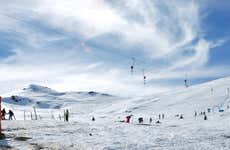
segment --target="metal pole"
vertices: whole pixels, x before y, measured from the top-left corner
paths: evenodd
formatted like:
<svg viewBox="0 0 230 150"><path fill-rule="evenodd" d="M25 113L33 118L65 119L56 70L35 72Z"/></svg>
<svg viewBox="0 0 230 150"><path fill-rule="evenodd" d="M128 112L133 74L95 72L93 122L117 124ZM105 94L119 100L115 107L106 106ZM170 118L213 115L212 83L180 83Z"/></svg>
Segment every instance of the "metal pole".
<svg viewBox="0 0 230 150"><path fill-rule="evenodd" d="M37 108L33 107L34 108L35 120L37 120L37 116L36 109Z"/></svg>
<svg viewBox="0 0 230 150"><path fill-rule="evenodd" d="M24 122L26 120L26 116L25 111L24 109Z"/></svg>
<svg viewBox="0 0 230 150"><path fill-rule="evenodd" d="M1 124L2 118L2 114L0 111L0 136L2 135L2 128ZM0 110L1 111L1 107L2 97L0 97Z"/></svg>

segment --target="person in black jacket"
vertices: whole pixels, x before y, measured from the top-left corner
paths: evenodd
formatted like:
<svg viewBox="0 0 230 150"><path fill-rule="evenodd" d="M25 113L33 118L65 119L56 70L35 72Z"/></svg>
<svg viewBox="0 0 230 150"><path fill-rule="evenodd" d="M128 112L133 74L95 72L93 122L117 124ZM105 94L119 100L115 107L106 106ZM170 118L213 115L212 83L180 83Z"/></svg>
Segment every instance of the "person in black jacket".
<svg viewBox="0 0 230 150"><path fill-rule="evenodd" d="M69 119L69 110L67 108L66 113L66 120L68 123Z"/></svg>
<svg viewBox="0 0 230 150"><path fill-rule="evenodd" d="M13 116L16 121L16 119L12 110L9 110L8 115L9 113L9 120L13 120Z"/></svg>
<svg viewBox="0 0 230 150"><path fill-rule="evenodd" d="M1 110L2 116L2 120L6 120L6 116L5 118L6 114L6 111L4 107L2 111Z"/></svg>
<svg viewBox="0 0 230 150"><path fill-rule="evenodd" d="M2 111L1 110L2 120L6 120L5 119L6 112L4 107Z"/></svg>
<svg viewBox="0 0 230 150"><path fill-rule="evenodd" d="M95 121L95 117L92 117L92 121Z"/></svg>
<svg viewBox="0 0 230 150"><path fill-rule="evenodd" d="M205 120L207 120L207 116L205 114L204 119Z"/></svg>

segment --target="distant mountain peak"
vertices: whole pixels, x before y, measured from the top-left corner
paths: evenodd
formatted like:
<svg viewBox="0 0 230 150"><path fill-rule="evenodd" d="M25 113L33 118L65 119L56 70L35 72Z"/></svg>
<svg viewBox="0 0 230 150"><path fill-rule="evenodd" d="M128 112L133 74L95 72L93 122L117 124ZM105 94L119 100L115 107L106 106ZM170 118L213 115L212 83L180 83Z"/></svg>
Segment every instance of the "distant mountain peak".
<svg viewBox="0 0 230 150"><path fill-rule="evenodd" d="M24 88L23 90L26 90L32 92L47 93L58 93L58 92L50 88L43 86L35 84L30 84L28 88Z"/></svg>
<svg viewBox="0 0 230 150"><path fill-rule="evenodd" d="M23 89L23 90L27 92L42 93L53 95L58 96L66 95L64 94L71 93L69 92L59 92L48 87L35 84L30 84L28 87ZM103 96L108 97L112 97L114 96L109 94L103 93L101 93L93 91L89 91L89 92L70 92L72 93L82 94L86 95L85 94L93 97L96 96Z"/></svg>

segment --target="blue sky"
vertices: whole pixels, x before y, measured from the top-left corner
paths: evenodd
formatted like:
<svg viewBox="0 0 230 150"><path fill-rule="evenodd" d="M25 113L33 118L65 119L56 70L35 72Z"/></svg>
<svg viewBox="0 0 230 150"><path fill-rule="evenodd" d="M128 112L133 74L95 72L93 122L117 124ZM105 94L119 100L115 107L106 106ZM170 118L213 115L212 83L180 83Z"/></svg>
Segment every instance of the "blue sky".
<svg viewBox="0 0 230 150"><path fill-rule="evenodd" d="M71 90L94 90L103 92L132 94L135 93L143 93L148 94L183 86L183 81L186 75L188 77L190 84L196 84L223 77L230 75L229 67L230 45L230 2L224 0L220 2L216 0L199 2L194 0L189 1L185 0L158 1L154 0L88 0L83 1L79 0L52 0L48 1L44 0L11 0L2 2L1 1L0 10L0 83L5 88L1 88L2 92L7 92L15 89L24 87L31 83L35 83L45 85L62 91ZM130 66L132 63L132 57L135 58L134 74L130 75ZM143 86L143 68L147 77L147 84Z"/></svg>

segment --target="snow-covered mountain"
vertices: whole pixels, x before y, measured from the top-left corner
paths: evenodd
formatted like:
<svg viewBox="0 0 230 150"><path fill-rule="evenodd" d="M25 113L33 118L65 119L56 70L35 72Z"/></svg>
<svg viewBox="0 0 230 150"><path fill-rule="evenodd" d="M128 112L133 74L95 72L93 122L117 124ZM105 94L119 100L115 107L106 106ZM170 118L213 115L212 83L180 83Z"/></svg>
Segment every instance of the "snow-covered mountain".
<svg viewBox="0 0 230 150"><path fill-rule="evenodd" d="M105 103L110 102L116 98L115 96L108 94L104 93L100 93L92 91L88 92L59 92L50 88L39 85L32 84L27 88L25 88L16 93L15 93L11 96L3 98L3 104L10 107L14 107L15 108L20 106L23 107L32 107L50 109L57 109L71 107L75 105L79 107L80 106L82 106L86 104L101 104Z"/></svg>

